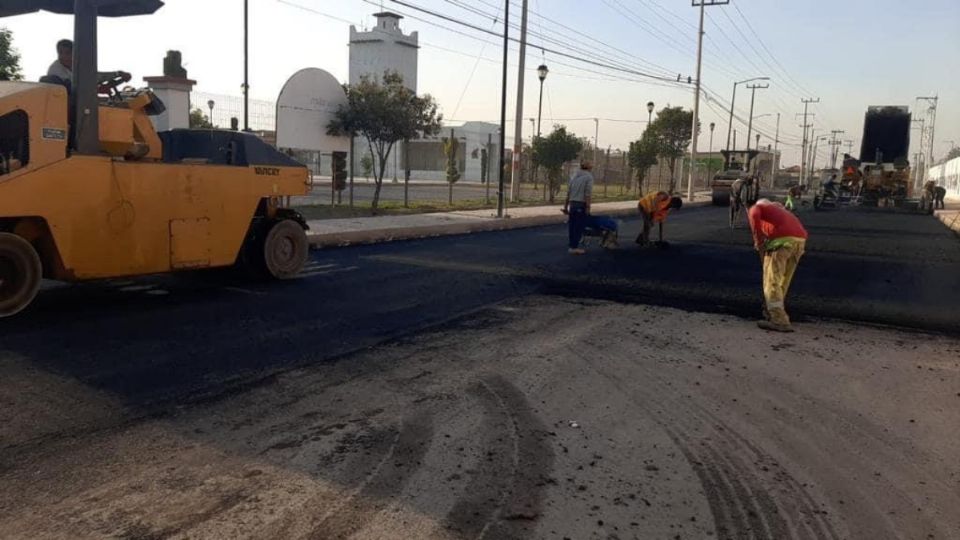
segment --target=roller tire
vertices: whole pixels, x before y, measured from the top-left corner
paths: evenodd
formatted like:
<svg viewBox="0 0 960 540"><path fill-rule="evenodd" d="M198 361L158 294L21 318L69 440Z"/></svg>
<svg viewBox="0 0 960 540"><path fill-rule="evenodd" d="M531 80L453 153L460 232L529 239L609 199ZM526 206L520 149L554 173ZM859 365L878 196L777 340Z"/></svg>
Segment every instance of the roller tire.
<svg viewBox="0 0 960 540"><path fill-rule="evenodd" d="M42 264L38 254L32 245L22 237L9 233L0 233L0 318L13 316L29 306L36 296L42 280L43 273Z"/></svg>
<svg viewBox="0 0 960 540"><path fill-rule="evenodd" d="M309 256L309 243L303 227L294 220L281 220L272 224L263 239L262 252L263 267L268 277L281 280L291 279L297 277L303 269Z"/></svg>

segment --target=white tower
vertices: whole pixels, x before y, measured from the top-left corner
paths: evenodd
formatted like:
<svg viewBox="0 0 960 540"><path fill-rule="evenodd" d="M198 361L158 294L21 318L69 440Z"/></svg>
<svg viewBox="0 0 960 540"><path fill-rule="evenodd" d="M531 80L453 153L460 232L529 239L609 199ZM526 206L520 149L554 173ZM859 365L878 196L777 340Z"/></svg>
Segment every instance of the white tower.
<svg viewBox="0 0 960 540"><path fill-rule="evenodd" d="M357 31L355 26L350 27L350 48L349 81L351 85L359 82L362 76L367 75L379 80L387 70L398 72L403 78L405 85L416 93L417 89L418 46L418 33L414 32L404 36L399 23L402 16L388 11L374 14L377 20L376 27L365 32Z"/></svg>

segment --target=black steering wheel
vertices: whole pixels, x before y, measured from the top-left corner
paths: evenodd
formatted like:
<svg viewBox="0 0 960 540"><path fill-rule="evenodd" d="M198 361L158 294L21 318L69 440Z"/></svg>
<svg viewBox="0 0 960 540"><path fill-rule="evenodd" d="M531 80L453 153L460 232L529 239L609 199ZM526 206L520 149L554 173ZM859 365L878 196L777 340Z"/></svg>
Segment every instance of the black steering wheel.
<svg viewBox="0 0 960 540"><path fill-rule="evenodd" d="M99 73L98 92L113 98L119 97L120 93L119 87L133 78L129 73L122 71Z"/></svg>

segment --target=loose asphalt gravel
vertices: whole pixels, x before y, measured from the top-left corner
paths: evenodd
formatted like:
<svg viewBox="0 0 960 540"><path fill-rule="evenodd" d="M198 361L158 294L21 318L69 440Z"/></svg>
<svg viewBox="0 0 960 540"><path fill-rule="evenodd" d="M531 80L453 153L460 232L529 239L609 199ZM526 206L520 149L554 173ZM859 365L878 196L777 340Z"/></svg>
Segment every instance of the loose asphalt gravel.
<svg viewBox="0 0 960 540"><path fill-rule="evenodd" d="M723 208L683 211L668 223L669 251L640 250L629 242L637 223L625 223L622 251L568 257L559 226L315 252L304 279L284 284L252 284L222 272L48 288L32 310L0 325L0 529L11 538L949 538L960 537L960 309L960 241L935 220L923 216L844 212L803 214L812 236L788 305L800 331L788 336L756 330L760 273L744 228L727 228Z"/></svg>

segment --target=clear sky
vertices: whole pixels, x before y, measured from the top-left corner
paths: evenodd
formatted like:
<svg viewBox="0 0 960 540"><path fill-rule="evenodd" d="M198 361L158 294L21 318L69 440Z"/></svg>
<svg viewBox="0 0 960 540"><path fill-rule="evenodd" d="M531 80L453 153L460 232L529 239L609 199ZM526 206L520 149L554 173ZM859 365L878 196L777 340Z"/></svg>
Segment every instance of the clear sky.
<svg viewBox="0 0 960 540"><path fill-rule="evenodd" d="M707 8L703 81L709 101L703 105L701 149L709 147L709 123L716 122L713 149L725 145L728 119L721 109L729 103L733 80L769 75L771 87L756 93L756 121L763 145L772 143L778 112L786 164L799 162L801 97L820 97L821 103L811 106L818 135L839 128L857 150L867 105L908 105L918 113L917 95L940 95L935 152L940 157L950 148L949 139L960 144L960 5L956 0L733 0L729 6ZM420 32L420 91L436 96L447 119L496 121L499 116L500 46L496 37L445 22L387 0L251 0L251 96L273 101L286 78L302 67L319 67L347 80L348 22L373 25L371 14L382 7L405 15L403 30ZM531 43L645 73L694 76L697 11L688 0L529 0ZM167 6L153 16L101 21L100 68L127 70L139 78L161 74L165 50L180 49L190 77L199 81L198 91L239 95L242 82L242 0L166 0ZM528 50L524 118L536 117L538 83L534 69L544 61L552 70L545 84L543 128L561 122L582 136L594 137L594 121L580 119L600 117L599 145L622 147L642 132L647 102L692 108L693 89L584 63L533 47ZM13 32L28 78L36 80L54 58L55 40L72 35L71 18L44 13L1 20ZM489 15L502 13L502 0L403 0L499 32ZM511 51L509 118L514 116L517 51ZM737 113L746 119L750 95L741 85L737 97ZM741 145L747 128L734 121ZM517 0L510 17L519 22ZM524 124L524 137L530 137L529 123ZM820 144L821 164L827 148Z"/></svg>

